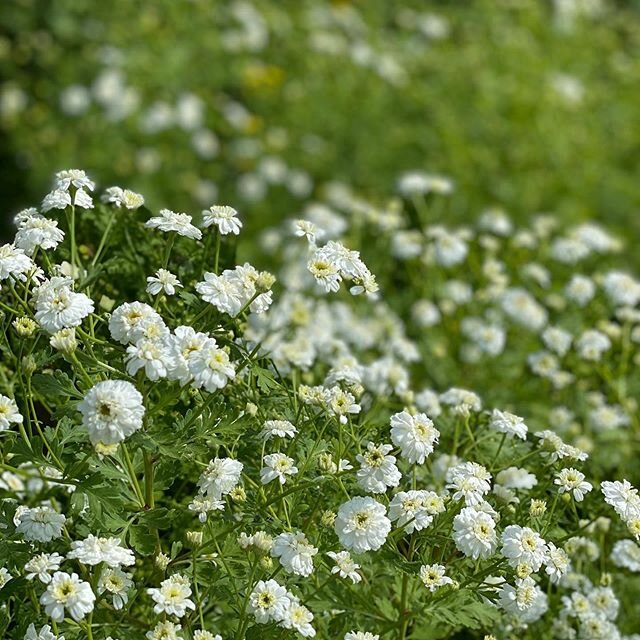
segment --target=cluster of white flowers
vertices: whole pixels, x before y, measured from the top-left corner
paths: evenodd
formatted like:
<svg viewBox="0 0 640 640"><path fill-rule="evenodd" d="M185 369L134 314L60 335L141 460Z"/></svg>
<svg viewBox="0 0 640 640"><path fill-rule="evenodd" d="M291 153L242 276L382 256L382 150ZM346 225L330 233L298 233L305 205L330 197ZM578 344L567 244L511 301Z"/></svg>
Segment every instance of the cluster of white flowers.
<svg viewBox="0 0 640 640"><path fill-rule="evenodd" d="M617 637L619 574L640 571L640 497L630 481L606 481L611 466L594 445L637 427L629 386L634 345L640 342L633 277L614 271L584 281L573 277L558 288L580 318L596 296L612 318L569 324L549 291L555 271L536 261L521 266L516 277L493 255L480 263L482 284L448 276L432 298L424 291L397 313L372 295L356 300L339 288L347 280L353 293L377 293L377 283L357 253L340 241L350 227L338 209L381 220L385 213L344 192L330 194L327 206L312 206L287 230L308 241L282 246L282 295L273 300L274 277L246 263L229 269L221 249L242 227L233 208L218 205L204 211L200 230L188 215L164 210L146 222L131 222L130 233L149 240L133 257L129 243L109 247L110 222L92 242L96 265L81 252L70 251L72 215L55 225L33 210L18 219L19 240L0 249L3 312L8 316L0 399L2 531L20 553L0 565L0 587L29 585L25 602L39 602L25 640L56 640L79 633L144 634L148 640L215 640L254 632L371 640L400 628L406 639L427 609L448 638L457 632L455 610L479 616L478 625L506 633L552 627L558 639ZM566 252L579 261L616 250L616 242L592 227L580 226L553 244L548 220L519 235L503 212L484 212L478 224L485 245L511 241L523 249L547 241L550 259L562 264ZM454 272L479 251L471 229L400 229L395 208L382 228L403 231L390 259L421 262ZM400 189L414 205L449 189L440 177L413 176ZM143 205L142 197L114 186L95 207L116 216ZM83 172L61 172L57 188L73 197L96 189ZM510 357L514 379L493 381L489 363ZM598 488L627 528L604 519ZM457 368L471 377L486 376L482 395L471 390ZM447 354L448 333L459 336L459 349ZM554 396L579 379L575 396ZM527 347L511 355L511 343L521 340ZM416 376L433 386L411 387ZM161 240L149 227L172 235ZM484 307L466 314L471 301Z"/></svg>

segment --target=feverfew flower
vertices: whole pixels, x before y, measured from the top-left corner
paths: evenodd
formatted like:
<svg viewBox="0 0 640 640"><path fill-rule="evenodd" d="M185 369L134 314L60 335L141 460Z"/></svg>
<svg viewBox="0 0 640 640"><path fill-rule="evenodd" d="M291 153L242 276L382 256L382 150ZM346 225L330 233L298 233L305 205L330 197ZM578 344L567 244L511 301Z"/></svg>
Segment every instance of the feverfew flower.
<svg viewBox="0 0 640 640"><path fill-rule="evenodd" d="M109 593L112 599L112 604L115 610L121 610L128 601L128 592L133 584L133 582L130 576L118 568L105 568L101 572L97 587L98 594Z"/></svg>
<svg viewBox="0 0 640 640"><path fill-rule="evenodd" d="M453 580L449 577L445 575L446 569L443 565L437 564L430 565L422 565L419 572L420 577L424 585L432 592L446 585L453 584Z"/></svg>
<svg viewBox="0 0 640 640"><path fill-rule="evenodd" d="M393 522L397 522L397 526L404 527L405 532L409 534L415 531L419 531L430 525L435 515L444 511L444 500L434 492L423 490L411 490L406 492L398 492L390 502L388 517Z"/></svg>
<svg viewBox="0 0 640 640"><path fill-rule="evenodd" d="M266 484L277 478L282 486L286 481L286 476L298 474L298 470L293 459L281 453L274 453L264 456L263 462L264 464L260 472L261 480L262 484Z"/></svg>
<svg viewBox="0 0 640 640"><path fill-rule="evenodd" d="M274 621L278 622L284 619L285 613L290 601L290 596L285 588L272 579L265 582L261 580L255 585L249 597L248 609L254 616L257 623L264 624Z"/></svg>
<svg viewBox="0 0 640 640"><path fill-rule="evenodd" d="M601 490L607 503L612 506L623 521L628 522L640 520L640 497L637 489L633 487L629 481L625 479L622 482L618 481L611 482L605 481L601 483Z"/></svg>
<svg viewBox="0 0 640 640"><path fill-rule="evenodd" d="M344 640L379 640L379 635L368 632L352 631L345 634Z"/></svg>
<svg viewBox="0 0 640 640"><path fill-rule="evenodd" d="M354 562L349 552L347 551L341 551L339 552L327 552L327 555L335 562L335 566L331 570L332 574L338 573L341 578L348 578L355 584L359 583L362 579L362 577L358 572L360 565Z"/></svg>
<svg viewBox="0 0 640 640"><path fill-rule="evenodd" d="M243 467L242 463L231 458L217 458L210 461L205 471L203 471L198 482L198 488L201 494L206 494L210 499L219 500L233 490L239 482Z"/></svg>
<svg viewBox="0 0 640 640"><path fill-rule="evenodd" d="M235 377L235 367L230 361L228 353L223 349L219 348L216 342L213 338L208 338L200 349L189 354L187 361L189 370L193 378L192 385L196 388L203 388L211 392L226 386L227 382Z"/></svg>
<svg viewBox="0 0 640 640"><path fill-rule="evenodd" d="M116 444L123 441L133 433L141 428L145 410L142 401L142 396L130 382L119 380L107 380L94 385L79 404L78 409L83 415L83 424L87 429L92 443Z"/></svg>
<svg viewBox="0 0 640 640"><path fill-rule="evenodd" d="M394 487L398 485L402 476L395 463L396 457L389 454L393 447L385 444L376 445L372 442L368 442L366 453L356 455L357 461L361 464L361 468L358 470L357 475L358 482L364 491L374 493L384 493L388 487Z"/></svg>
<svg viewBox="0 0 640 640"><path fill-rule="evenodd" d="M119 187L115 186L106 189L101 199L105 202L113 204L119 208L123 207L131 210L136 209L144 205L144 197L140 194L127 189L123 189Z"/></svg>
<svg viewBox="0 0 640 640"><path fill-rule="evenodd" d="M67 555L67 559L77 559L80 563L91 566L103 563L109 567L116 568L122 566L132 566L135 562L135 557L132 551L122 547L119 539L114 537L104 538L89 534L87 538L81 541L75 541L71 543L71 550Z"/></svg>
<svg viewBox="0 0 640 640"><path fill-rule="evenodd" d="M49 333L54 333L64 328L77 327L82 323L83 319L94 311L94 303L86 294L74 292L71 287L72 281L69 277L55 276L44 282L33 291L33 299L36 310L35 319L43 329Z"/></svg>
<svg viewBox="0 0 640 640"><path fill-rule="evenodd" d="M559 486L559 493L562 494L566 492L572 494L574 499L579 503L584 499L584 495L592 490L593 486L589 482L585 481L585 475L579 471L573 468L564 468L556 476L554 483Z"/></svg>
<svg viewBox="0 0 640 640"><path fill-rule="evenodd" d="M485 559L494 553L497 542L494 519L488 514L471 507L464 507L454 519L454 531L453 536L456 546L463 554L476 560L480 558Z"/></svg>
<svg viewBox="0 0 640 640"><path fill-rule="evenodd" d="M147 593L151 596L155 603L154 610L156 614L164 613L170 615L174 615L179 618L184 616L187 612L187 609L195 610L195 604L190 598L192 591L187 578L179 574L175 574L161 582L160 588L148 588Z"/></svg>
<svg viewBox="0 0 640 640"><path fill-rule="evenodd" d="M423 464L428 456L433 452L434 446L438 441L440 434L430 419L423 412L412 415L406 410L391 416L391 439L396 446L400 447L402 456L412 463Z"/></svg>
<svg viewBox="0 0 640 640"><path fill-rule="evenodd" d="M58 513L48 506L42 506L33 508L25 507L19 507L15 514L14 521L16 525L16 531L22 535L26 541L49 542L54 539L61 537L64 524L66 520L64 514Z"/></svg>
<svg viewBox="0 0 640 640"><path fill-rule="evenodd" d="M571 567L569 556L563 549L556 547L554 543L548 541L547 546L548 547L547 556L544 563L546 567L545 571L552 583L558 584L563 576L567 574Z"/></svg>
<svg viewBox="0 0 640 640"><path fill-rule="evenodd" d="M146 638L149 640L183 640L183 636L177 636L182 626L169 621L165 621L157 623L153 630L146 633Z"/></svg>
<svg viewBox="0 0 640 640"><path fill-rule="evenodd" d="M40 631L36 631L35 625L32 622L27 629L24 640L64 640L64 636L58 636L53 633L50 625L45 625L41 627Z"/></svg>
<svg viewBox="0 0 640 640"><path fill-rule="evenodd" d="M579 337L576 343L576 349L580 357L589 361L600 361L603 354L611 348L611 341L607 335L597 330L587 330Z"/></svg>
<svg viewBox="0 0 640 640"><path fill-rule="evenodd" d="M150 218L144 225L149 228L156 228L164 232L175 232L179 235L198 240L202 239L202 232L192 224L192 217L185 213L176 213L168 209L161 209L158 216Z"/></svg>
<svg viewBox="0 0 640 640"><path fill-rule="evenodd" d="M540 534L527 527L522 527L518 525L509 525L505 529L502 535L502 553L508 560L510 565L514 568L521 564L525 564L534 572L538 571L547 558L547 547L546 543Z"/></svg>
<svg viewBox="0 0 640 640"><path fill-rule="evenodd" d="M137 301L132 303L123 303L114 310L109 321L109 331L113 339L124 345L136 342L142 338L157 338L170 333L160 315L149 305Z"/></svg>
<svg viewBox="0 0 640 640"><path fill-rule="evenodd" d="M294 438L297 431L296 427L292 423L287 420L268 420L263 425L261 436L264 440L268 440L274 437L279 437L286 438L284 437Z"/></svg>
<svg viewBox="0 0 640 640"><path fill-rule="evenodd" d="M12 424L21 424L23 421L23 417L20 413L14 400L4 395L0 394L0 432L9 429Z"/></svg>
<svg viewBox="0 0 640 640"><path fill-rule="evenodd" d="M494 409L490 417L488 426L495 431L526 440L528 430L527 426L524 422L524 419L511 413Z"/></svg>
<svg viewBox="0 0 640 640"><path fill-rule="evenodd" d="M349 550L359 553L371 550L377 550L383 545L391 529L391 521L387 518L385 507L370 497L356 497L342 504L339 509L334 524L334 528L342 545Z"/></svg>
<svg viewBox="0 0 640 640"><path fill-rule="evenodd" d="M202 225L206 228L215 225L221 235L226 235L230 234L239 235L243 223L238 218L238 212L232 207L224 205L212 205L209 209L202 212L203 217L203 221Z"/></svg>
<svg viewBox="0 0 640 640"><path fill-rule="evenodd" d="M319 550L310 544L304 533L298 531L294 533L285 532L280 534L274 539L271 554L274 557L279 558L280 562L287 573L291 573L303 576L309 576L313 571L313 558Z"/></svg>
<svg viewBox="0 0 640 640"><path fill-rule="evenodd" d="M11 244L5 244L0 246L0 282L10 278L23 280L27 279L24 275L36 267L30 257L26 255L24 250Z"/></svg>
<svg viewBox="0 0 640 640"><path fill-rule="evenodd" d="M40 603L44 606L46 614L56 622L61 622L65 618L65 609L74 621L78 621L82 619L94 609L95 596L89 583L81 580L78 575L74 573L70 574L58 571L53 576L46 590L40 597Z"/></svg>
<svg viewBox="0 0 640 640"><path fill-rule="evenodd" d="M64 232L58 228L58 222L35 213L21 218L15 238L15 246L31 256L37 248L48 250L55 249L64 238Z"/></svg>
<svg viewBox="0 0 640 640"><path fill-rule="evenodd" d="M297 598L290 598L289 603L285 609L283 618L279 624L286 629L292 629L304 637L315 637L316 632L311 623L313 619L313 615L308 608L298 602Z"/></svg>
<svg viewBox="0 0 640 640"><path fill-rule="evenodd" d="M64 558L55 552L50 554L46 553L42 553L35 556L25 564L25 579L32 580L37 577L42 583L47 584L51 581L51 575L60 569L60 565Z"/></svg>
<svg viewBox="0 0 640 640"><path fill-rule="evenodd" d="M540 596L540 594L532 578L528 577L518 582L515 587L509 584L504 584L499 591L499 604L506 612L517 616L519 614L531 608Z"/></svg>
<svg viewBox="0 0 640 640"><path fill-rule="evenodd" d="M147 277L147 284L146 291L152 295L157 295L162 291L168 296L175 295L177 288L181 288L183 286L175 275L169 271L162 268L157 271L155 275Z"/></svg>

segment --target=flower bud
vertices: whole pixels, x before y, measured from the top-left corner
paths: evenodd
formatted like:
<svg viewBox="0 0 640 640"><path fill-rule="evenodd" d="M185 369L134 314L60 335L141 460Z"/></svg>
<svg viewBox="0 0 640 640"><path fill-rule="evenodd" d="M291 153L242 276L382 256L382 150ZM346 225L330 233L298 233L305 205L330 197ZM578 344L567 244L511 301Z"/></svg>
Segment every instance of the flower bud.
<svg viewBox="0 0 640 640"><path fill-rule="evenodd" d="M273 561L271 557L267 556L262 556L259 561L259 564L262 569L266 571L271 571L273 567Z"/></svg>
<svg viewBox="0 0 640 640"><path fill-rule="evenodd" d="M155 559L155 564L157 568L164 572L167 568L171 560L169 556L163 553L159 553Z"/></svg>
<svg viewBox="0 0 640 640"><path fill-rule="evenodd" d="M545 514L547 510L547 505L545 501L537 499L532 499L529 510L531 517L539 518Z"/></svg>
<svg viewBox="0 0 640 640"><path fill-rule="evenodd" d="M322 513L321 520L322 525L329 528L333 527L336 516L334 512L327 510Z"/></svg>
<svg viewBox="0 0 640 640"><path fill-rule="evenodd" d="M37 323L33 319L23 316L22 317L15 319L12 324L19 336L25 338L30 337L37 331L38 327Z"/></svg>
<svg viewBox="0 0 640 640"><path fill-rule="evenodd" d="M65 354L73 353L77 349L77 344L75 332L75 328L71 327L72 328L63 328L52 335L50 339L50 343L53 348Z"/></svg>
<svg viewBox="0 0 640 640"><path fill-rule="evenodd" d="M188 543L193 547L198 547L202 545L203 539L203 531L187 531L186 535Z"/></svg>
<svg viewBox="0 0 640 640"><path fill-rule="evenodd" d="M230 491L229 495L231 499L234 503L241 504L245 502L247 497L245 489L241 486L236 486Z"/></svg>

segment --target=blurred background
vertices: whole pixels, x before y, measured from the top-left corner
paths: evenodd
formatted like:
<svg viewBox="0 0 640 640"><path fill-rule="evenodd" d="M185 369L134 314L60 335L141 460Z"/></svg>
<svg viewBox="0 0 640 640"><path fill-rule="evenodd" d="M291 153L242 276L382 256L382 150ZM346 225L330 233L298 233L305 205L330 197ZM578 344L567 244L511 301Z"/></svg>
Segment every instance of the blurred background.
<svg viewBox="0 0 640 640"><path fill-rule="evenodd" d="M155 0L151 4L120 0L6 0L0 4L0 180L2 199L2 237L8 237L11 217L23 207L38 204L49 189L52 173L63 168L85 168L102 188L117 185L143 192L152 211L160 207L193 213L216 202L235 205L254 232L292 214L333 180L347 183L369 198L383 200L393 195L397 179L404 171L419 170L450 176L457 186L442 215L460 223L489 206L500 206L517 219L544 211L572 220L595 218L626 232L640 232L640 3L605 0L361 0Z"/></svg>

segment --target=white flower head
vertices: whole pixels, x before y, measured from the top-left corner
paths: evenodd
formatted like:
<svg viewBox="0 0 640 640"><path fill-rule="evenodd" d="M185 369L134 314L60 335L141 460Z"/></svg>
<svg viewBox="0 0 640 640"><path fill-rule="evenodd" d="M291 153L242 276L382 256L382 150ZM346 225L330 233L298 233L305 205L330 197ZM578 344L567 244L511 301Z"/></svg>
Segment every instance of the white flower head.
<svg viewBox="0 0 640 640"><path fill-rule="evenodd" d="M78 409L83 415L83 424L87 429L92 443L116 444L123 441L133 433L141 428L145 410L142 401L142 396L130 382L119 380L107 380L94 385L79 404Z"/></svg>
<svg viewBox="0 0 640 640"><path fill-rule="evenodd" d="M230 234L239 235L243 223L238 218L238 212L232 207L224 205L212 205L209 209L202 212L203 218L203 226L208 227L215 225L221 235L226 235Z"/></svg>
<svg viewBox="0 0 640 640"><path fill-rule="evenodd" d="M391 529L391 522L387 516L385 507L370 497L356 497L342 504L339 509L334 524L335 531L341 543L347 549L359 553L371 550L377 550L383 545Z"/></svg>

